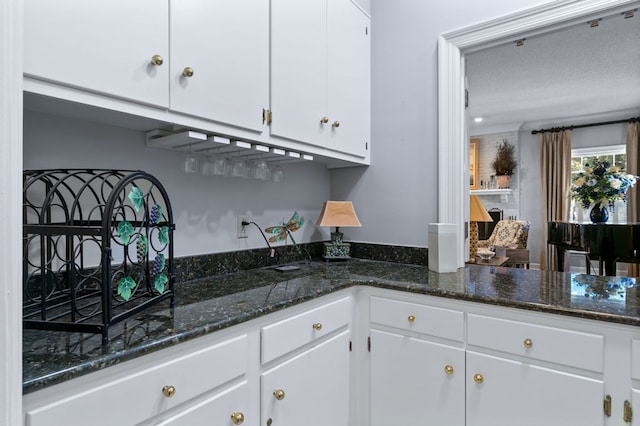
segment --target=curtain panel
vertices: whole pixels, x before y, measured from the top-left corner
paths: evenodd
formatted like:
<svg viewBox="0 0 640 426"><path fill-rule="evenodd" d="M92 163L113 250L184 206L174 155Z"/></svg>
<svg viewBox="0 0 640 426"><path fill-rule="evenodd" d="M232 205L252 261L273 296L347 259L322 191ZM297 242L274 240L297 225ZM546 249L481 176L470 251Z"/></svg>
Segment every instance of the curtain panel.
<svg viewBox="0 0 640 426"><path fill-rule="evenodd" d="M626 147L627 159L627 163L626 172L637 176L640 175L640 123L637 122L628 124L627 129ZM628 191L627 210L627 222L640 222L640 195L638 187L639 183ZM640 265L636 264L629 264L627 272L629 277L640 277Z"/></svg>
<svg viewBox="0 0 640 426"><path fill-rule="evenodd" d="M547 246L547 223L551 221L564 221L568 220L570 201L571 167L571 138L572 134L570 129L558 132L545 132L540 135L541 154L542 208L543 215L542 238L540 261L540 270L558 270L556 250L554 246Z"/></svg>

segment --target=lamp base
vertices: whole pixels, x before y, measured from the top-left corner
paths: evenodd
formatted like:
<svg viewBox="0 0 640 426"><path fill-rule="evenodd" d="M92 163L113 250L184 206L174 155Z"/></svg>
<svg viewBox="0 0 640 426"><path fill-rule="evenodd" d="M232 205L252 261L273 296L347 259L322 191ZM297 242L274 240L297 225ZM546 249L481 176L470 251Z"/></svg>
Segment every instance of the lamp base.
<svg viewBox="0 0 640 426"><path fill-rule="evenodd" d="M324 243L323 257L327 260L341 260L350 259L350 243L328 243Z"/></svg>

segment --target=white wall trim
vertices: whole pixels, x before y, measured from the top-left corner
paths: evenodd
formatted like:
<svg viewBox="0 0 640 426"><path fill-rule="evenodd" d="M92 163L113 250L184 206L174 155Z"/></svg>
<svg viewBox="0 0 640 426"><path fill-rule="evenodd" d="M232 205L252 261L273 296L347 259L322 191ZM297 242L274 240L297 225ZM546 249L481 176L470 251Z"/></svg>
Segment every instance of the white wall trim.
<svg viewBox="0 0 640 426"><path fill-rule="evenodd" d="M456 223L459 243L457 257L458 268L464 266L466 248L464 230L464 225L468 218L468 163L467 124L464 102L464 53L489 47L509 37L515 38L537 34L569 25L576 21L638 7L640 2L635 0L559 0L459 30L444 34L438 40L438 105L439 109L438 126L438 157L439 161L438 182L439 222Z"/></svg>
<svg viewBox="0 0 640 426"><path fill-rule="evenodd" d="M0 0L0 124L0 204L0 283L0 349L0 415L0 424L9 425L22 425L22 299L21 295L22 283L21 267L22 263L22 221L21 216L22 194L22 40L22 2L18 0Z"/></svg>

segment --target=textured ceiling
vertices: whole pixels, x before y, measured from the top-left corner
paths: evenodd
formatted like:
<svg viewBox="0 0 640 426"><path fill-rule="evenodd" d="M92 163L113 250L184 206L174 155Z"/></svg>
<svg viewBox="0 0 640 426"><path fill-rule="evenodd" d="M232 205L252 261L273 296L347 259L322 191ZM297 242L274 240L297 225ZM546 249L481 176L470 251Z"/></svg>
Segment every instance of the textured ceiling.
<svg viewBox="0 0 640 426"><path fill-rule="evenodd" d="M626 19L620 14L601 19L598 26L592 28L588 22L565 29L525 39L521 47L512 42L471 53L466 56L469 97L469 116L473 118L479 116L485 118L481 124L471 124L470 133L480 134L485 129L517 129L524 123L529 125L549 124L568 119L601 116L627 118L630 113L640 114L640 13L636 10L635 17Z"/></svg>

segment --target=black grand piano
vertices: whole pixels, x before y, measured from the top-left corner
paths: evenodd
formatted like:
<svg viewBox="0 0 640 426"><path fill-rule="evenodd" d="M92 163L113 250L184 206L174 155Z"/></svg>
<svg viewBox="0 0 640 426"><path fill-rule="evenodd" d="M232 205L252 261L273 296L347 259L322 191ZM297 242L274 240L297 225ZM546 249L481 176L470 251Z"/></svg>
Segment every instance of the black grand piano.
<svg viewBox="0 0 640 426"><path fill-rule="evenodd" d="M558 268L562 271L564 267L565 250L578 250L587 252L591 259L598 259L603 262L606 275L615 276L616 262L640 263L640 223L609 223L571 222L554 221L548 222L547 235L547 243L556 246Z"/></svg>

